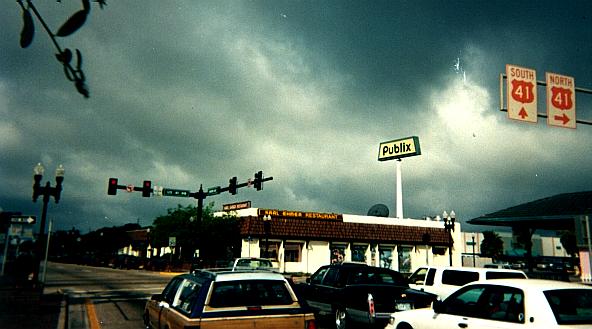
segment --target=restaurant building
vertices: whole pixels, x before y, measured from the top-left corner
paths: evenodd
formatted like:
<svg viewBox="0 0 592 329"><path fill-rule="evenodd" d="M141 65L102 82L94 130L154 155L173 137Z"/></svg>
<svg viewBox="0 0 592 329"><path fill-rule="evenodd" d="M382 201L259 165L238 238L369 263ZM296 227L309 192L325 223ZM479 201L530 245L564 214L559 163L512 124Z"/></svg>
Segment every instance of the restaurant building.
<svg viewBox="0 0 592 329"><path fill-rule="evenodd" d="M241 257L260 257L271 258L276 264L281 272L292 273L313 273L321 266L332 263L345 261L365 263L369 265L390 268L403 273L410 273L416 268L423 265L449 265L451 259L454 266L461 266L461 253L455 250L454 241L461 243L461 227L457 222L451 236L445 231L443 222L421 219L406 219L327 213L251 208L219 212L215 216L230 215L240 218ZM452 243L452 258L448 251Z"/></svg>

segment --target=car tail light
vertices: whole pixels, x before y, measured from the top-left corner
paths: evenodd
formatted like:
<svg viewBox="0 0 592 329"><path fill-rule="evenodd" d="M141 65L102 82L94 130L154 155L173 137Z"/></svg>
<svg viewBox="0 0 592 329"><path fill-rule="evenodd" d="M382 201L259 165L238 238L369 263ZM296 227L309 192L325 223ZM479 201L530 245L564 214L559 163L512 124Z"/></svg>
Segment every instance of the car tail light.
<svg viewBox="0 0 592 329"><path fill-rule="evenodd" d="M368 294L368 301L369 313L370 317L374 318L375 316L375 311L374 302L372 294Z"/></svg>
<svg viewBox="0 0 592 329"><path fill-rule="evenodd" d="M262 307L260 306L248 306L247 309L249 311L258 311L262 310Z"/></svg>
<svg viewBox="0 0 592 329"><path fill-rule="evenodd" d="M306 320L305 323L305 329L317 329L315 320Z"/></svg>

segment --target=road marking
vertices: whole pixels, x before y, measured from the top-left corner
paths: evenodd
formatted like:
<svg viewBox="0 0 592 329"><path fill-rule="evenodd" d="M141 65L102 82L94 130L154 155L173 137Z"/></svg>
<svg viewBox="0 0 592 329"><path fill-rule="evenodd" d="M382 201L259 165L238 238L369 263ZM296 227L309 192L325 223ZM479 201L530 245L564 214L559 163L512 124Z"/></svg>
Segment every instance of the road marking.
<svg viewBox="0 0 592 329"><path fill-rule="evenodd" d="M101 293L118 292L142 291L162 291L165 285L160 285L157 287L151 287L131 288L111 289L89 290L69 290L68 292L72 294L78 294L76 295L87 294L97 294Z"/></svg>
<svg viewBox="0 0 592 329"><path fill-rule="evenodd" d="M90 329L100 329L100 326L94 305L91 300L88 297L85 302L86 309L87 315L89 322Z"/></svg>
<svg viewBox="0 0 592 329"><path fill-rule="evenodd" d="M159 275L164 276L174 276L183 274L187 274L189 272L159 272Z"/></svg>

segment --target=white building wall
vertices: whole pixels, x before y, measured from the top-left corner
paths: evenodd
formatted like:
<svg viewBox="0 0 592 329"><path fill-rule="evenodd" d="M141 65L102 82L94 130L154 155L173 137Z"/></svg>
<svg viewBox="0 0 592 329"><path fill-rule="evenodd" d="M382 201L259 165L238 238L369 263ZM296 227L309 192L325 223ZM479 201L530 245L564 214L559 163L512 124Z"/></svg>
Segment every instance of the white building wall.
<svg viewBox="0 0 592 329"><path fill-rule="evenodd" d="M252 238L248 239L242 239L241 250L241 257L260 257L260 250L259 246L260 242L259 239L255 238Z"/></svg>
<svg viewBox="0 0 592 329"><path fill-rule="evenodd" d="M561 244L559 237L547 237L542 239L541 243L542 247L542 253L544 256L565 257L569 257L569 256Z"/></svg>
<svg viewBox="0 0 592 329"><path fill-rule="evenodd" d="M308 251L308 263L304 264L302 273L313 273L322 266L330 263L330 249L329 242L325 241L310 241Z"/></svg>

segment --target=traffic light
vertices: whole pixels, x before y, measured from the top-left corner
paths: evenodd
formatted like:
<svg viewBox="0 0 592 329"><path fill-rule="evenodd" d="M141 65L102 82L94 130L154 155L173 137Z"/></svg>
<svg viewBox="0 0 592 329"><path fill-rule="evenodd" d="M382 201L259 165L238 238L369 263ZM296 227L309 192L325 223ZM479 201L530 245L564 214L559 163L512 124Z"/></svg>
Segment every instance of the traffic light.
<svg viewBox="0 0 592 329"><path fill-rule="evenodd" d="M237 176L233 177L229 180L229 186L228 190L230 194L235 195L237 192Z"/></svg>
<svg viewBox="0 0 592 329"><path fill-rule="evenodd" d="M152 193L151 182L152 181L146 180L143 183L142 196L145 197L150 197L151 193Z"/></svg>
<svg viewBox="0 0 592 329"><path fill-rule="evenodd" d="M263 173L262 171L258 171L255 175L254 185L257 191L259 191L262 189L263 183Z"/></svg>
<svg viewBox="0 0 592 329"><path fill-rule="evenodd" d="M116 178L111 178L109 179L108 190L108 195L116 195L118 186L118 179Z"/></svg>

